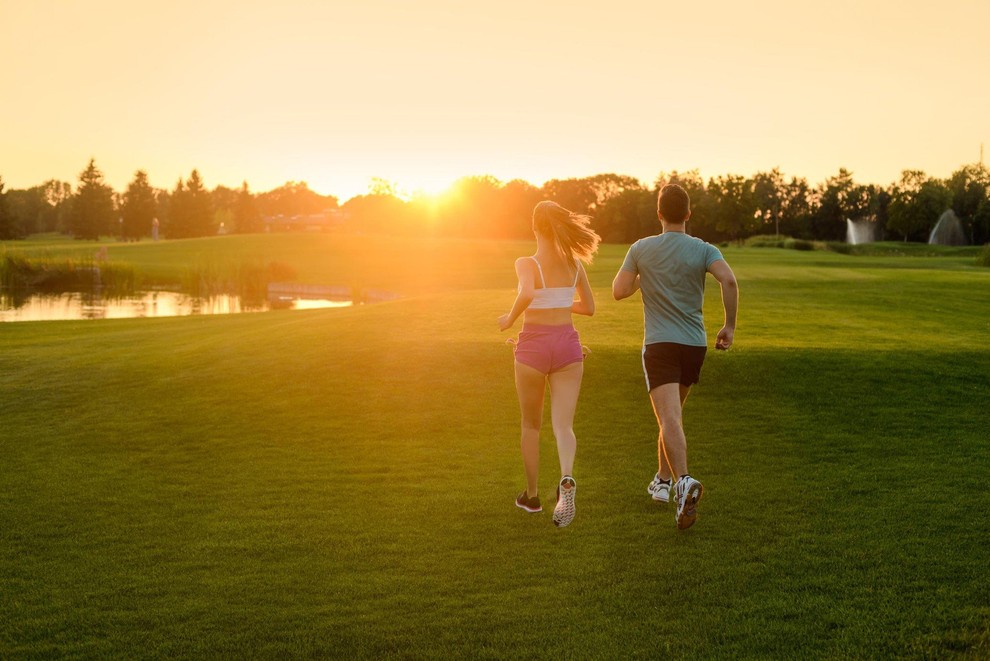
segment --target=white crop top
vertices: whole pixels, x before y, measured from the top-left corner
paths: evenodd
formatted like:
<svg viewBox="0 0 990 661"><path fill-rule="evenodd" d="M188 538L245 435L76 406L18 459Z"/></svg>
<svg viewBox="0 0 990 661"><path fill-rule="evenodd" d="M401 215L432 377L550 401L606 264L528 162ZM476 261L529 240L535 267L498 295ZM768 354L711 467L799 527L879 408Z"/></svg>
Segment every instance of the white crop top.
<svg viewBox="0 0 990 661"><path fill-rule="evenodd" d="M541 265L535 257L530 257L536 264L539 272L542 288L534 290L533 299L527 309L550 309L571 308L574 302L580 269L575 260L576 273L573 285L569 287L546 287Z"/></svg>

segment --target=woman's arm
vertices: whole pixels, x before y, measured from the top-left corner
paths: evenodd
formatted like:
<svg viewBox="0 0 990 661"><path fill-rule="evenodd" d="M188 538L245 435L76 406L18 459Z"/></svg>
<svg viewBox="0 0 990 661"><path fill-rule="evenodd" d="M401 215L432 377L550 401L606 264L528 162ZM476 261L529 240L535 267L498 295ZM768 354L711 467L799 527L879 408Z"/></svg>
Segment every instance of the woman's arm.
<svg viewBox="0 0 990 661"><path fill-rule="evenodd" d="M535 277L533 269L524 263L530 261L525 258L518 258L515 263L515 269L519 285L519 290L512 307L509 312L500 316L497 321L500 331L508 330L525 310L533 300L535 288Z"/></svg>
<svg viewBox="0 0 990 661"><path fill-rule="evenodd" d="M579 271L578 292L578 301L574 302L571 308L572 313L581 315L592 316L595 312L595 303L593 294L587 274L582 264L579 261L578 266Z"/></svg>

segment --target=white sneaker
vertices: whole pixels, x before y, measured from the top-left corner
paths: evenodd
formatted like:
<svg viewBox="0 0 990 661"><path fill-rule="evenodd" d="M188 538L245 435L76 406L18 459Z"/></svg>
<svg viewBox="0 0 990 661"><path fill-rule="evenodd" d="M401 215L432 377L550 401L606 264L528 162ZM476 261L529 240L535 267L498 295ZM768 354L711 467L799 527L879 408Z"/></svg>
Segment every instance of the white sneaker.
<svg viewBox="0 0 990 661"><path fill-rule="evenodd" d="M675 489L675 496L677 500L677 512L675 518L678 529L686 529L694 524L697 516L696 506L703 493L703 485L689 475L685 475L676 482Z"/></svg>
<svg viewBox="0 0 990 661"><path fill-rule="evenodd" d="M670 480L662 480L658 473L649 485L647 491L655 501L665 503L669 502L670 490L671 490L672 484Z"/></svg>
<svg viewBox="0 0 990 661"><path fill-rule="evenodd" d="M573 478L569 476L565 476L561 480L557 490L557 502L553 514L553 523L559 527L564 527L570 524L574 518L576 512L575 501L576 484ZM566 484L570 488L563 488Z"/></svg>

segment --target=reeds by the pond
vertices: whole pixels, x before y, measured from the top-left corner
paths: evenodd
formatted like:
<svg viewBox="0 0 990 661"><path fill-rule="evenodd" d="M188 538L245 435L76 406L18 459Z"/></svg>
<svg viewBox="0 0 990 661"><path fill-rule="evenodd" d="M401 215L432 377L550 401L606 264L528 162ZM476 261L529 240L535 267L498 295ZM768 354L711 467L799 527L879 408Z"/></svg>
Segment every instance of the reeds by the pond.
<svg viewBox="0 0 990 661"><path fill-rule="evenodd" d="M194 296L205 297L220 294L236 294L248 301L265 299L267 295L268 283L276 281L294 280L297 274L292 267L278 262L241 262L224 264L206 263L190 267L185 272L182 285L183 290Z"/></svg>
<svg viewBox="0 0 990 661"><path fill-rule="evenodd" d="M127 293L135 291L136 275L132 265L84 258L58 257L28 257L2 250L0 254L0 287L11 289L32 289L42 291L72 291L99 288L106 292Z"/></svg>
<svg viewBox="0 0 990 661"><path fill-rule="evenodd" d="M31 290L45 292L80 291L99 289L107 294L131 294L137 289L138 278L133 265L89 258L38 256L29 257L0 248L0 287L9 290ZM246 300L265 300L268 284L274 281L290 281L296 279L296 272L291 266L278 262L251 261L247 262L209 262L187 268L182 279L181 288L188 294L199 297L227 294L239 295Z"/></svg>

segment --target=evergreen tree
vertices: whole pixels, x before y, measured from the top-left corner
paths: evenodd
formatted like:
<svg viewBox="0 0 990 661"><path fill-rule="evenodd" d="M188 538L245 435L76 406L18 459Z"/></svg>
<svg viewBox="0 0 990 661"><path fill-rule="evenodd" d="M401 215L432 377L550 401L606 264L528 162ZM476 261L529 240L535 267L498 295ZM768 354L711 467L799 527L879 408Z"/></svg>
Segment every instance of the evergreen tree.
<svg viewBox="0 0 990 661"><path fill-rule="evenodd" d="M180 238L188 236L188 231L184 224L187 217L186 210L186 193L184 181L180 177L173 192L165 198L160 200L160 206L165 209L164 220L160 228L163 234L170 238Z"/></svg>
<svg viewBox="0 0 990 661"><path fill-rule="evenodd" d="M113 190L103 182L103 173L95 166L95 159L91 159L88 166L80 175L79 186L72 200L69 228L72 235L78 239L98 239L101 233L107 233L113 227L114 215Z"/></svg>
<svg viewBox="0 0 990 661"><path fill-rule="evenodd" d="M125 240L136 240L143 236L148 236L151 231L153 221L157 214L157 203L153 189L149 184L146 172L139 170L125 192L121 206L121 213L123 222L122 233Z"/></svg>
<svg viewBox="0 0 990 661"><path fill-rule="evenodd" d="M214 221L212 200L209 192L205 187L198 171L194 169L186 183L188 210L192 232L191 236L204 236L217 233Z"/></svg>
<svg viewBox="0 0 990 661"><path fill-rule="evenodd" d="M234 228L237 233L249 233L260 232L262 229L262 219L258 205L254 195L250 191L247 182L243 182L242 187L238 194L234 207L233 215L234 219Z"/></svg>
<svg viewBox="0 0 990 661"><path fill-rule="evenodd" d="M169 216L169 221L166 233L171 238L186 238L210 235L215 233L211 196L204 186L198 171L194 169L189 178L184 182L180 179L170 201Z"/></svg>

